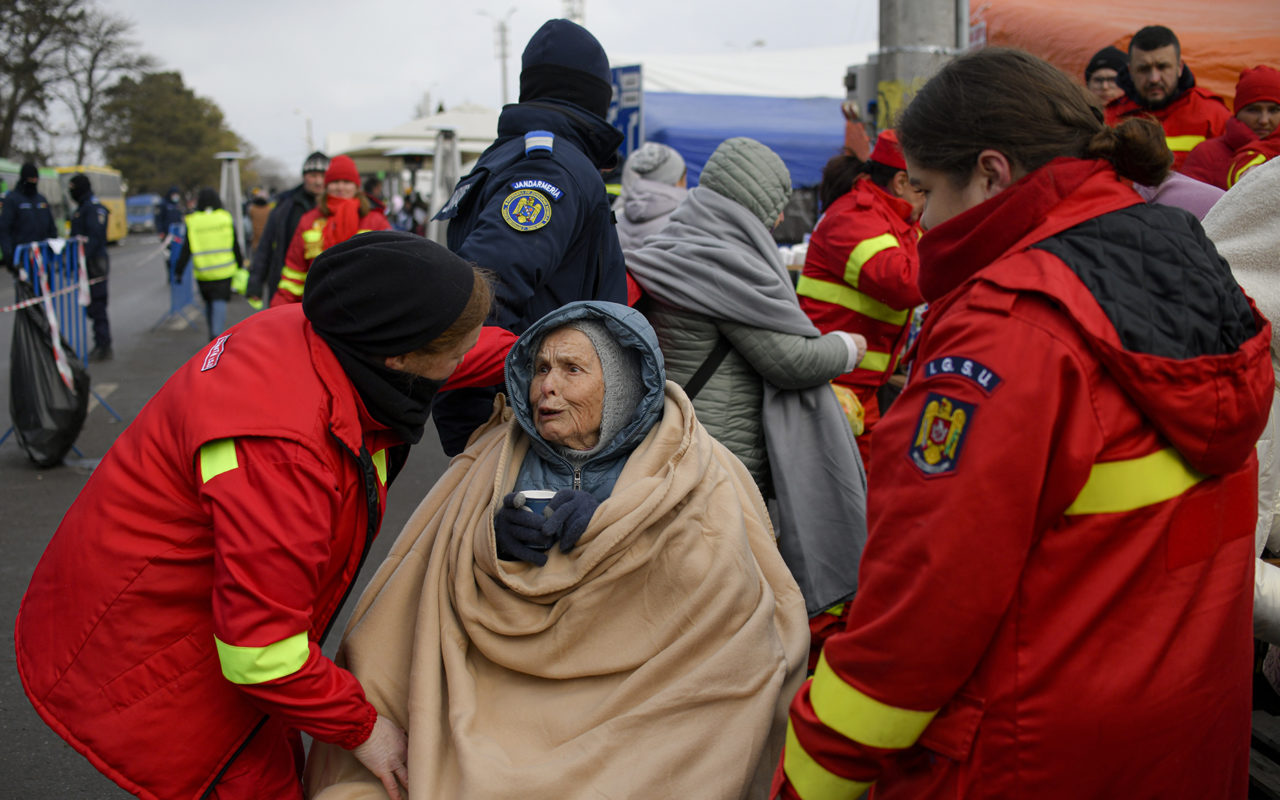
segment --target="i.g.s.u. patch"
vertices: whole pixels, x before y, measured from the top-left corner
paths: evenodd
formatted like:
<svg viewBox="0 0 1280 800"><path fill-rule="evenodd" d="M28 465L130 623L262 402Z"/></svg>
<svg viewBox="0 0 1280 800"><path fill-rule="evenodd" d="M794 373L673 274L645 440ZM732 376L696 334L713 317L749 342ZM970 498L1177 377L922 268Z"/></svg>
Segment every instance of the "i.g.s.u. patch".
<svg viewBox="0 0 1280 800"><path fill-rule="evenodd" d="M975 416L976 406L932 391L927 395L909 455L912 462L927 476L936 476L956 471L963 446Z"/></svg>
<svg viewBox="0 0 1280 800"><path fill-rule="evenodd" d="M206 356L202 364L201 372L210 370L216 367L225 349L225 345L231 334L229 333L223 335L216 340L207 352Z"/></svg>
<svg viewBox="0 0 1280 800"><path fill-rule="evenodd" d="M989 395L1002 383L1002 377L983 364L972 359L958 356L947 356L933 359L925 364L921 374L923 378L951 375L969 380Z"/></svg>
<svg viewBox="0 0 1280 800"><path fill-rule="evenodd" d="M510 193L503 201L501 211L503 218L509 226L518 231L527 232L538 230L548 224L552 215L551 202L540 192L533 189L520 189Z"/></svg>

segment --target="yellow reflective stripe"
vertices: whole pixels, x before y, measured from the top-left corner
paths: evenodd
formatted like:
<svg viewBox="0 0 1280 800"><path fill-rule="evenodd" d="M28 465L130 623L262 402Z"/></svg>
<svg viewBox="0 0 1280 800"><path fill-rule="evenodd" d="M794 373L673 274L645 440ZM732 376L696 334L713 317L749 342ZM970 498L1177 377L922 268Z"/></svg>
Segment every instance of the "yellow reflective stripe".
<svg viewBox="0 0 1280 800"><path fill-rule="evenodd" d="M858 369L863 369L881 372L887 371L890 364L891 354L878 351L868 351L864 356L857 366Z"/></svg>
<svg viewBox="0 0 1280 800"><path fill-rule="evenodd" d="M913 745L938 711L921 711L891 706L874 699L845 682L826 663L825 652L821 655L810 689L810 700L818 720L842 735L859 743L883 749L901 749Z"/></svg>
<svg viewBox="0 0 1280 800"><path fill-rule="evenodd" d="M1166 136L1166 142L1170 150L1174 152L1188 152L1201 143L1205 141L1206 136L1190 135L1183 135L1179 136Z"/></svg>
<svg viewBox="0 0 1280 800"><path fill-rule="evenodd" d="M1230 170L1227 179L1228 188L1232 187L1249 170L1263 163L1268 159L1264 154L1257 154L1252 159L1236 168Z"/></svg>
<svg viewBox="0 0 1280 800"><path fill-rule="evenodd" d="M241 647L225 643L215 637L215 642L223 676L231 682L238 684L259 684L290 675L301 669L309 657L309 644L306 631L263 647Z"/></svg>
<svg viewBox="0 0 1280 800"><path fill-rule="evenodd" d="M826 609L824 613L839 617L842 614L846 604L841 603Z"/></svg>
<svg viewBox="0 0 1280 800"><path fill-rule="evenodd" d="M1084 487L1064 514L1071 515L1125 512L1165 501L1177 497L1206 477L1192 469L1174 448L1166 448L1139 458L1094 464Z"/></svg>
<svg viewBox="0 0 1280 800"><path fill-rule="evenodd" d="M385 486L386 485L387 467L386 450L384 449L376 452L372 455L372 459L377 475L379 482Z"/></svg>
<svg viewBox="0 0 1280 800"><path fill-rule="evenodd" d="M852 800L862 794L871 784L842 777L827 770L807 753L800 744L789 720L786 734L783 764L784 771L791 786L803 800Z"/></svg>
<svg viewBox="0 0 1280 800"><path fill-rule="evenodd" d="M287 266L282 266L282 277L290 279L299 282L305 282L307 274L307 272L295 270Z"/></svg>
<svg viewBox="0 0 1280 800"><path fill-rule="evenodd" d="M302 233L303 240L312 242L320 240L322 235L322 227L314 227L311 229L304 230Z"/></svg>
<svg viewBox="0 0 1280 800"><path fill-rule="evenodd" d="M911 311L894 309L846 285L827 282L802 275L797 282L797 295L803 296L844 307L871 318L884 322L897 325L906 324Z"/></svg>
<svg viewBox="0 0 1280 800"><path fill-rule="evenodd" d="M234 439L227 438L209 442L200 447L199 455L202 483L206 483L218 475L237 468L238 464Z"/></svg>
<svg viewBox="0 0 1280 800"><path fill-rule="evenodd" d="M282 279L277 288L280 290L287 291L293 295L301 297L304 291L304 287L302 285L295 282Z"/></svg>
<svg viewBox="0 0 1280 800"><path fill-rule="evenodd" d="M861 269L866 262L879 253L887 249L900 246L897 238L891 233L887 233L861 241L852 251L846 263L845 276L845 282L854 288L858 286Z"/></svg>

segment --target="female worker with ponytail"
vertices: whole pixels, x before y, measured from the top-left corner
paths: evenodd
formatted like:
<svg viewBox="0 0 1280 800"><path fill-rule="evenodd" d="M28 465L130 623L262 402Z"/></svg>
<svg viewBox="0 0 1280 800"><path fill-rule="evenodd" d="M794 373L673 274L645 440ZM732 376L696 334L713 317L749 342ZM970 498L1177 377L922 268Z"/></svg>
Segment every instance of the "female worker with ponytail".
<svg viewBox="0 0 1280 800"><path fill-rule="evenodd" d="M927 194L920 251L920 291L929 305L907 387L877 428L869 509L870 532L846 629L829 638L814 676L793 699L785 754L775 778L774 797L853 798L875 782L877 800L934 797L1243 797L1248 790L1253 520L1256 492L1254 442L1265 423L1270 395L1269 327L1234 281L1194 217L1178 208L1145 205L1130 184L1158 184L1172 161L1157 124L1135 118L1109 129L1074 82L1045 62L1019 51L991 48L958 58L922 88L896 127L912 182Z"/></svg>

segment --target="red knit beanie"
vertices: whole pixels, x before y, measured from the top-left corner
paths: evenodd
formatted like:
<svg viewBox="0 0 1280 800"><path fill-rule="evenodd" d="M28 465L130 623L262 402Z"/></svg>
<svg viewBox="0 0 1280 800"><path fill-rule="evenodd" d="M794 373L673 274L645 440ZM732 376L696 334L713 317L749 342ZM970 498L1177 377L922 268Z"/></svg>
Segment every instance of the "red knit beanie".
<svg viewBox="0 0 1280 800"><path fill-rule="evenodd" d="M880 132L877 138L875 146L870 156L871 160L899 170L906 170L907 168L898 140L896 131L892 129L887 129Z"/></svg>
<svg viewBox="0 0 1280 800"><path fill-rule="evenodd" d="M1250 104L1261 101L1268 101L1280 104L1280 70L1263 65L1242 71L1237 84L1234 106L1236 112Z"/></svg>
<svg viewBox="0 0 1280 800"><path fill-rule="evenodd" d="M347 181L358 184L360 183L360 177L354 162L348 155L338 155L331 160L325 174L324 180L326 184L338 181Z"/></svg>

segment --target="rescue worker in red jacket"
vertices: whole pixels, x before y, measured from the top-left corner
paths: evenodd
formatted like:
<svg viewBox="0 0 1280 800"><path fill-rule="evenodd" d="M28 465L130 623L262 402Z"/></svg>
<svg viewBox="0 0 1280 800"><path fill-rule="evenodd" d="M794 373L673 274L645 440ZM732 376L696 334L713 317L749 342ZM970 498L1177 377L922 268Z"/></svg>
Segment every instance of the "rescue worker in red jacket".
<svg viewBox="0 0 1280 800"><path fill-rule="evenodd" d="M855 369L833 380L853 390L864 410L864 433L856 438L865 465L870 463L871 433L881 416L876 392L890 379L901 359L907 343L912 309L923 302L917 284L919 227L915 224L923 204L923 196L911 185L894 130L881 131L869 159L860 168L851 190L839 198L824 212L810 239L804 269L796 287L802 308L821 332L844 331L864 335L869 350Z"/></svg>
<svg viewBox="0 0 1280 800"><path fill-rule="evenodd" d="M1149 115L1159 121L1166 135L1166 142L1174 157L1173 168L1179 171L1191 151L1200 143L1223 134L1231 114L1222 98L1196 85L1191 69L1183 62L1179 40L1171 30L1163 26L1147 26L1135 33L1129 44L1129 71L1120 74L1118 81L1126 95L1106 105L1106 124L1113 125L1128 117Z"/></svg>
<svg viewBox="0 0 1280 800"><path fill-rule="evenodd" d="M1196 146L1186 159L1181 170L1183 174L1225 190L1230 188L1238 178L1229 174L1238 153L1272 137L1280 126L1280 70L1264 65L1259 65L1241 72L1236 87L1234 99L1235 115L1228 121L1223 135L1206 141ZM1244 159L1242 164L1254 160L1256 156ZM1272 140L1280 143L1280 135Z"/></svg>
<svg viewBox="0 0 1280 800"><path fill-rule="evenodd" d="M322 654L321 646L380 527L388 487L422 433L434 393L476 341L492 300L488 282L472 265L432 242L402 232L376 232L335 245L316 260L304 302L254 315L225 333L176 372L111 448L65 516L32 576L16 625L17 663L26 693L44 721L113 781L143 798L302 798L300 732L349 749L379 777L393 798L405 779L405 721L379 717L354 677Z"/></svg>
<svg viewBox="0 0 1280 800"><path fill-rule="evenodd" d="M360 233L378 230L389 230L392 226L380 210L374 208L368 196L361 190L360 177L353 160L344 154L331 159L325 173L325 191L314 208L304 214L292 236L277 289L270 302L272 307L301 301L308 271L315 258L327 249Z"/></svg>
<svg viewBox="0 0 1280 800"><path fill-rule="evenodd" d="M846 630L829 638L814 676L795 697L774 797L853 800L875 782L875 798L1244 798L1248 785L1252 644L1252 569L1257 467L1253 446L1266 421L1271 390L1270 326L1253 308L1191 214L1144 202L1126 183L1159 184L1170 160L1159 130L1150 120L1128 120L1115 130L1100 123L1084 91L1051 65L1020 51L992 47L957 58L921 89L899 120L898 131L913 182L926 193L919 286L929 306L907 386L877 430L869 513L870 533Z"/></svg>

